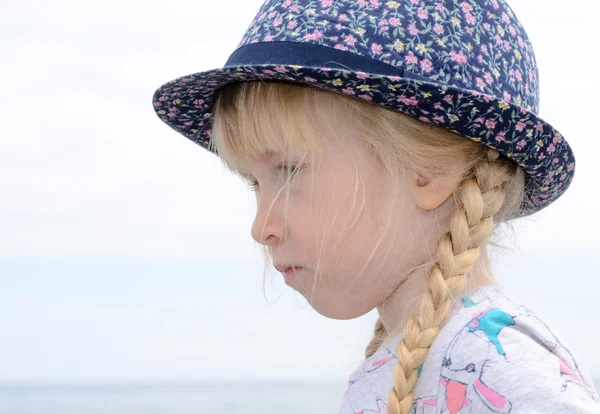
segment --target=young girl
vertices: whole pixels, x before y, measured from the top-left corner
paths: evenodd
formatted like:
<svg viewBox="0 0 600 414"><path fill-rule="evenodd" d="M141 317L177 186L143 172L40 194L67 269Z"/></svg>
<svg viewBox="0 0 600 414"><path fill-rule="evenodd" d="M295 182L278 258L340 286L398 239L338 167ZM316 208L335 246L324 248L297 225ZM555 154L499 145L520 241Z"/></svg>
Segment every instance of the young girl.
<svg viewBox="0 0 600 414"><path fill-rule="evenodd" d="M538 74L533 49L522 26L504 0L267 0L224 67L179 78L160 86L154 96L154 108L161 119L179 133L218 155L229 169L248 181L256 192L258 211L250 233L264 248L265 258L283 273L286 283L302 294L316 311L329 318L346 319L358 317L377 307L379 317L363 363L351 376L339 413L509 413L600 412L599 398L587 373L548 322L492 277L487 251L499 224L540 211L564 193L573 178L575 160L567 141L538 115Z"/></svg>

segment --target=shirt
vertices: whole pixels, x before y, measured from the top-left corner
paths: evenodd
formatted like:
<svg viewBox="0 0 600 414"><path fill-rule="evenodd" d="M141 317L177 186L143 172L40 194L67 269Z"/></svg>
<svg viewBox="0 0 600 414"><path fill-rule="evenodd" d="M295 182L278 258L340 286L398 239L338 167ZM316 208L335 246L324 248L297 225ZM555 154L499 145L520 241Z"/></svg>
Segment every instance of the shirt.
<svg viewBox="0 0 600 414"><path fill-rule="evenodd" d="M583 369L563 339L559 337L547 321L525 305L519 294L501 286L484 286L454 302L450 317L439 332L418 372L418 380L413 392L413 403L410 414L519 413L600 413L599 397L590 377ZM385 343L350 376L348 386L341 403L339 414L373 414L387 413L388 396L393 386L393 374L399 360L395 348L404 335L401 334Z"/></svg>

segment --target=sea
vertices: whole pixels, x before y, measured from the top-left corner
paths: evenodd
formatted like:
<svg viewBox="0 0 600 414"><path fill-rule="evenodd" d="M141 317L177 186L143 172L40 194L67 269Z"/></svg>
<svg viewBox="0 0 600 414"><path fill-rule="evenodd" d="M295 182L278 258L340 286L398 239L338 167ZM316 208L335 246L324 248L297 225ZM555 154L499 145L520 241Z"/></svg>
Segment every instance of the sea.
<svg viewBox="0 0 600 414"><path fill-rule="evenodd" d="M141 384L0 384L0 414L6 414L214 414L218 413L239 414L337 414L347 384L341 383L307 383L281 382L198 384Z"/></svg>
<svg viewBox="0 0 600 414"><path fill-rule="evenodd" d="M179 384L4 384L0 385L0 414L7 414L214 414L218 413L239 414L336 414L347 384L333 383L284 383L274 382L268 383ZM597 390L600 383L599 378L595 382Z"/></svg>

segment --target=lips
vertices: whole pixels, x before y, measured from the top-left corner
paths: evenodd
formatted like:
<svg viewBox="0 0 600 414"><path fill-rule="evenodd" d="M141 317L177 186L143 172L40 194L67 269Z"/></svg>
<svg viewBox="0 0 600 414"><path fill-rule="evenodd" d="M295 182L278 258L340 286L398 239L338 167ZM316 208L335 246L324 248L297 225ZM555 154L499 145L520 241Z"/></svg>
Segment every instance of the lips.
<svg viewBox="0 0 600 414"><path fill-rule="evenodd" d="M280 273L284 273L284 274L291 270L295 270L298 271L302 269L302 267L301 266L287 265L275 265L276 270L280 272Z"/></svg>

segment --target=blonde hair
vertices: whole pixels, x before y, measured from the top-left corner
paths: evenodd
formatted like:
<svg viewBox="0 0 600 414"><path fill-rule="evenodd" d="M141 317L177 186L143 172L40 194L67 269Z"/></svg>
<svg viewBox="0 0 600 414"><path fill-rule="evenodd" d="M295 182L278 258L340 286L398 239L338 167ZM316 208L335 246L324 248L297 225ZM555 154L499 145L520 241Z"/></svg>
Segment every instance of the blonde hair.
<svg viewBox="0 0 600 414"><path fill-rule="evenodd" d="M400 188L401 171L415 171L430 178L448 173L450 168L459 168L462 179L454 194L455 207L446 233L439 240L431 268L428 289L422 296L418 312L407 321L403 338L397 345L398 363L394 373L394 384L388 398L388 413L408 413L413 403L412 391L417 381L419 369L450 311L453 294L458 293L466 284L467 274L479 256L480 249L486 247L497 224L518 216L524 199L524 175L521 169L496 151L446 129L423 122L396 111L358 99L306 85L270 81L266 82L246 82L231 84L221 89L216 102L211 145L232 172L240 168L240 160L272 151L304 153L320 148L318 136L314 129L315 119L338 120L341 115L352 122L352 126L384 170L388 189ZM382 322L378 319L371 339L365 351L365 358L370 358L389 336ZM314 101L326 98L332 100L325 113L316 113ZM388 205L390 213L397 210L398 197L393 197ZM388 231L392 213L381 232ZM269 250L263 249L267 261Z"/></svg>

